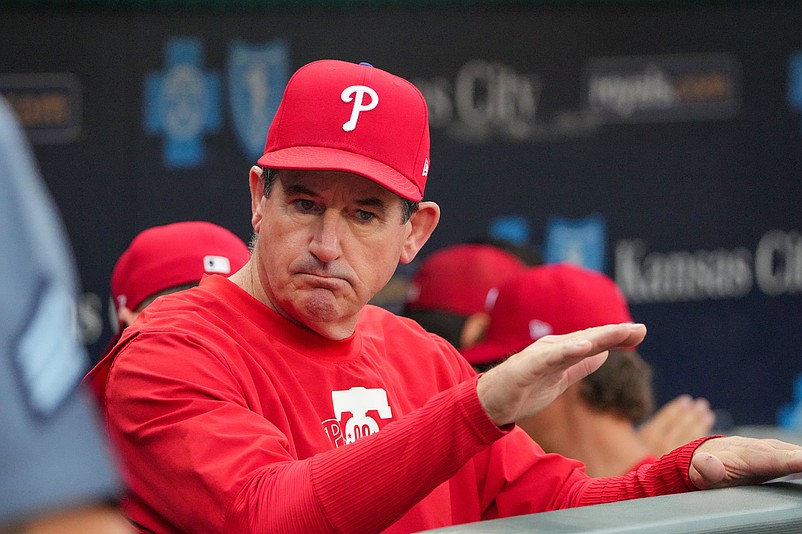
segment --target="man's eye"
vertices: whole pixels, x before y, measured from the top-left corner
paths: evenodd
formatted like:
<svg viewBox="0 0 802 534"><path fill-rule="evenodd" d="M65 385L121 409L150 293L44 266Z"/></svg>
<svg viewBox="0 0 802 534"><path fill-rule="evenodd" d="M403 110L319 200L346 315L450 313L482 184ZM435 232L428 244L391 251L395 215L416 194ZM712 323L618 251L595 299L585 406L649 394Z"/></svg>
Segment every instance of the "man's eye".
<svg viewBox="0 0 802 534"><path fill-rule="evenodd" d="M375 214L364 210L357 210L356 214L358 219L361 221L367 222L372 220L375 218Z"/></svg>
<svg viewBox="0 0 802 534"><path fill-rule="evenodd" d="M299 199L294 202L298 208L304 211L310 211L314 209L315 205L313 201L306 199Z"/></svg>

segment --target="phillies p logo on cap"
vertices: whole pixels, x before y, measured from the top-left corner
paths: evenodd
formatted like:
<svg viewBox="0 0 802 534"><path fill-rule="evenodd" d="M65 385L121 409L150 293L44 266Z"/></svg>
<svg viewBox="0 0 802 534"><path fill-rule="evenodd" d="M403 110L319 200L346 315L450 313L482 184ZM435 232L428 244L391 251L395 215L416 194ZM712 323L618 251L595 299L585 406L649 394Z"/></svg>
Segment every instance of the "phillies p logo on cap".
<svg viewBox="0 0 802 534"><path fill-rule="evenodd" d="M429 135L427 106L421 92L407 80L366 64L357 64L335 60L321 60L304 65L291 77L267 135L264 155L258 161L258 165L278 169L343 171L358 174L375 182L405 199L416 201L422 200L429 169Z"/></svg>
<svg viewBox="0 0 802 534"><path fill-rule="evenodd" d="M343 130L349 132L355 129L360 112L373 110L377 106L379 97L373 89L363 86L352 86L345 89L341 96L342 100L347 103L354 101L354 106L349 121L343 124ZM368 94L371 99L368 104L363 104L364 95Z"/></svg>

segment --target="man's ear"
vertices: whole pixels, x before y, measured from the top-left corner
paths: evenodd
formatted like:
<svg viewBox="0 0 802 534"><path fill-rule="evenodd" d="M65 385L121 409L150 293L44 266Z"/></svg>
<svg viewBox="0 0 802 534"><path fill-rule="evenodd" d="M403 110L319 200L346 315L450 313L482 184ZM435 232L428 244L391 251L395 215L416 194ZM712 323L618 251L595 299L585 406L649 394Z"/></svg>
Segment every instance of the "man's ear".
<svg viewBox="0 0 802 534"><path fill-rule="evenodd" d="M117 311L117 314L120 322L124 324L126 327L131 325L139 314L139 313L131 310L125 306L121 306Z"/></svg>
<svg viewBox="0 0 802 534"><path fill-rule="evenodd" d="M264 198L264 181L263 172L261 168L257 166L252 166L249 175L249 185L251 197L252 217L252 226L257 235L259 232L259 228L263 215L262 211L263 207L262 201Z"/></svg>
<svg viewBox="0 0 802 534"><path fill-rule="evenodd" d="M473 346L483 340L490 322L490 314L483 312L478 312L472 314L467 317L460 333L460 349L465 349Z"/></svg>
<svg viewBox="0 0 802 534"><path fill-rule="evenodd" d="M432 234L439 221L440 215L440 208L436 203L428 201L420 202L418 210L412 214L408 223L410 226L410 230L405 240L400 258L401 263L407 264L411 262Z"/></svg>

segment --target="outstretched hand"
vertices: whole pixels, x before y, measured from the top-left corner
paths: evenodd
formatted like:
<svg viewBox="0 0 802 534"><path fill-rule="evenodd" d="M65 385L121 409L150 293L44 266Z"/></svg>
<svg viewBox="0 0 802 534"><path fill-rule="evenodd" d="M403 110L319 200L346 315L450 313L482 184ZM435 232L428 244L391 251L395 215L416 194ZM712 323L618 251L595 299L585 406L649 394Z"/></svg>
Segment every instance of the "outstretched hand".
<svg viewBox="0 0 802 534"><path fill-rule="evenodd" d="M706 399L702 398L693 399L690 395L680 395L667 403L642 424L638 430L638 437L655 457L659 457L682 445L709 434L715 423L715 415Z"/></svg>
<svg viewBox="0 0 802 534"><path fill-rule="evenodd" d="M639 344L646 335L646 327L641 324L624 323L591 328L569 334L545 336L484 374L477 383L477 392L480 401L491 420L500 426L530 417L546 407L560 394L573 384L598 369L607 359L607 350L621 346L631 346Z"/></svg>
<svg viewBox="0 0 802 534"><path fill-rule="evenodd" d="M706 489L762 483L775 478L802 472L802 447L774 439L758 439L733 436L710 439L697 448L692 457L689 473L690 480L698 489Z"/></svg>

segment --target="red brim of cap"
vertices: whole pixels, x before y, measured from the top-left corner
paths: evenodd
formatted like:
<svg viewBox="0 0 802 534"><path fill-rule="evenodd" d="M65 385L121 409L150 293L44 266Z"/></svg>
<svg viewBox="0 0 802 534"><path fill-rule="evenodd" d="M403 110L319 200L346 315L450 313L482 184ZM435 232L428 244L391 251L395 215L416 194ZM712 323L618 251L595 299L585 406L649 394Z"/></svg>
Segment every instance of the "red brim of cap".
<svg viewBox="0 0 802 534"><path fill-rule="evenodd" d="M417 202L422 200L422 195L419 189L403 175L394 169L382 163L365 156L334 148L310 146L296 146L272 151L263 155L258 161L258 165L270 168L300 170L322 170L348 172L365 177L403 198Z"/></svg>

